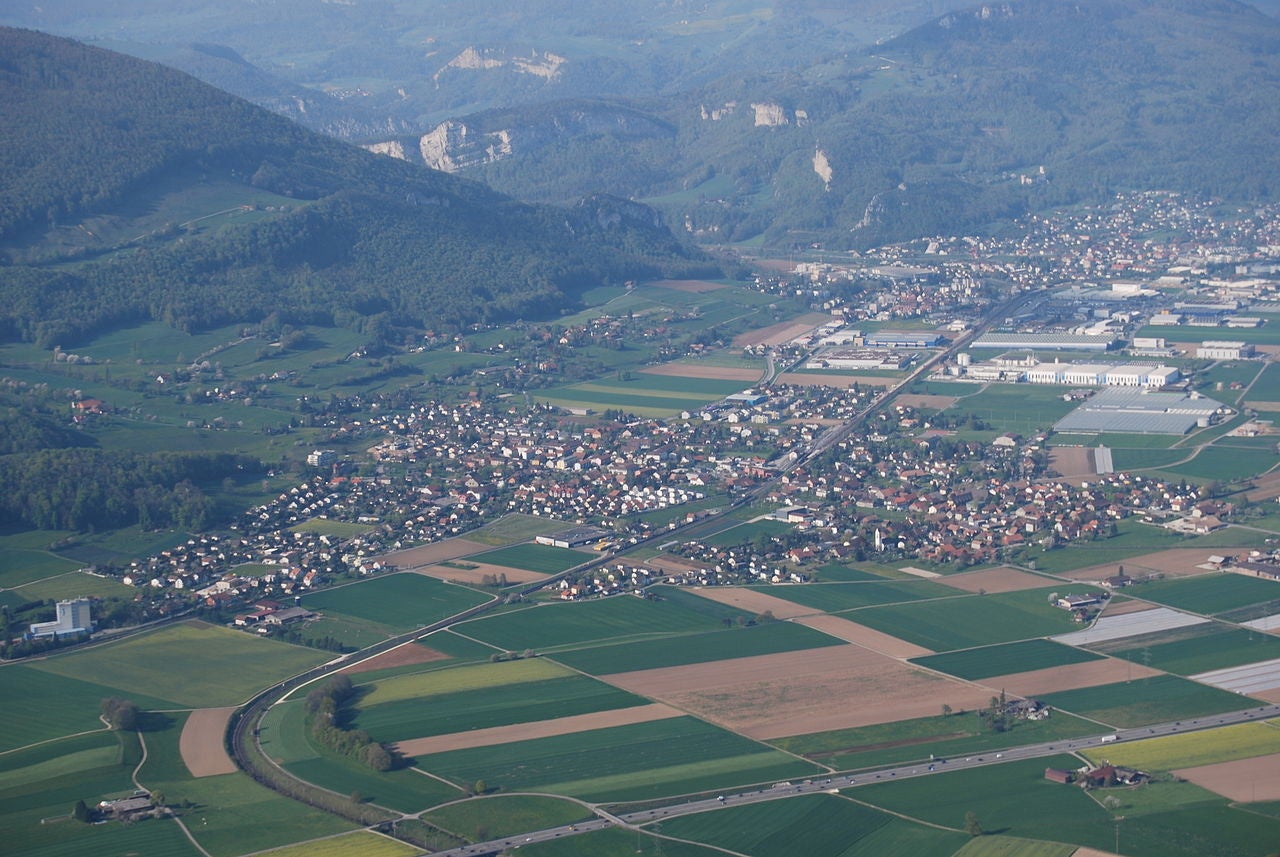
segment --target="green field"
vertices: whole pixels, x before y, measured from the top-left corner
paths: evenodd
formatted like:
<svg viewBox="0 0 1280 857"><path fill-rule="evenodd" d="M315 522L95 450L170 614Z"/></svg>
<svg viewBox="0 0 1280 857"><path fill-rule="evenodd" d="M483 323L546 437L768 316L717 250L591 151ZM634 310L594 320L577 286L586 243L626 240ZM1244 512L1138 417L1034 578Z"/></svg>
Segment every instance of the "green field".
<svg viewBox="0 0 1280 857"><path fill-rule="evenodd" d="M713 547L728 547L744 544L754 544L760 535L769 536L777 536L794 530L794 525L786 522L770 519L763 519L739 524L701 539L706 544Z"/></svg>
<svg viewBox="0 0 1280 857"><path fill-rule="evenodd" d="M751 587L773 596L824 612L834 612L874 606L910 602L926 599L966 597L953 588L926 579L891 581L879 580L844 583L825 583L785 586Z"/></svg>
<svg viewBox="0 0 1280 857"><path fill-rule="evenodd" d="M1086 591L1078 586L1065 586L1057 589L1033 590L985 595L959 596L952 598L865 608L853 615L857 622L938 652L945 652L1066 632L1075 627L1069 613L1048 604L1046 595L1053 590L1064 594Z"/></svg>
<svg viewBox="0 0 1280 857"><path fill-rule="evenodd" d="M816 580L824 582L849 582L883 580L885 575L875 573L871 571L844 564L831 563L818 567L814 573Z"/></svg>
<svg viewBox="0 0 1280 857"><path fill-rule="evenodd" d="M1218 633L1208 633L1169 642L1138 646L1112 651L1113 656L1153 667L1168 672L1184 676L1273 659L1280 658L1280 638L1261 632L1219 625Z"/></svg>
<svg viewBox="0 0 1280 857"><path fill-rule="evenodd" d="M1266 472L1276 466L1277 460L1274 449L1250 449L1238 447L1220 447L1216 445L1201 450L1195 458L1185 463L1166 468L1165 472L1189 478L1224 481L1243 480Z"/></svg>
<svg viewBox="0 0 1280 857"><path fill-rule="evenodd" d="M374 741L393 742L478 729L547 720L648 704L649 700L631 694L585 676L572 675L541 681L431 695L426 705L421 697L374 704L360 704L353 726L367 731Z"/></svg>
<svg viewBox="0 0 1280 857"><path fill-rule="evenodd" d="M1098 733L1098 725L1057 710L1047 719L1037 721L1017 720L1003 733L992 732L973 711L930 717L772 740L770 743L784 750L841 770L863 769L915 762L927 762L931 756L942 759L977 755L1022 745L1075 738Z"/></svg>
<svg viewBox="0 0 1280 857"><path fill-rule="evenodd" d="M620 596L587 602L547 604L463 623L455 628L458 632L506 650L519 651L529 648L539 652L562 646L580 646L588 643L636 641L660 636L721 628L723 619L751 618L748 614L672 587L661 587L656 591L661 600L642 599L629 596Z"/></svg>
<svg viewBox="0 0 1280 857"><path fill-rule="evenodd" d="M41 857L69 857L80 854L147 854L198 855L175 823L150 819L130 825L113 822L102 824L86 824L70 819L71 809L79 799L92 806L102 799L127 796L135 789L129 775L142 756L136 733L101 732L58 740L43 745L0 755L0 843L0 852Z"/></svg>
<svg viewBox="0 0 1280 857"><path fill-rule="evenodd" d="M544 517L519 514L510 514L466 534L466 540L492 546L504 546L527 542L539 535L548 535L569 528L571 524Z"/></svg>
<svg viewBox="0 0 1280 857"><path fill-rule="evenodd" d="M418 767L459 784L481 780L498 791L532 791L573 796L596 802L645 800L675 794L699 792L745 784L814 775L821 769L691 717L678 718L583 732L575 734L436 754L417 758Z"/></svg>
<svg viewBox="0 0 1280 857"><path fill-rule="evenodd" d="M970 839L953 857L1070 857L1077 850L1074 845L1070 845L1017 838L998 835L987 835Z"/></svg>
<svg viewBox="0 0 1280 857"><path fill-rule="evenodd" d="M469 556L469 561L526 570L546 574L558 573L597 557L592 553L533 543L525 543Z"/></svg>
<svg viewBox="0 0 1280 857"><path fill-rule="evenodd" d="M1153 581L1134 588L1133 593L1145 599L1179 609L1207 615L1214 615L1280 598L1280 583L1239 574L1213 573L1194 577Z"/></svg>
<svg viewBox="0 0 1280 857"><path fill-rule="evenodd" d="M488 601L492 597L471 589L413 573L397 573L305 595L302 604L309 610L324 613L343 614L375 622L403 631L428 625Z"/></svg>
<svg viewBox="0 0 1280 857"><path fill-rule="evenodd" d="M423 820L440 828L472 841L480 841L579 822L592 818L594 813L575 802L550 797L527 795L479 797L447 806L422 815Z"/></svg>
<svg viewBox="0 0 1280 857"><path fill-rule="evenodd" d="M847 857L894 854L928 857L949 857L968 839L964 834L915 824L844 798L830 795L806 795L795 798L674 818L660 823L663 834L705 843L738 854L749 854L753 857Z"/></svg>
<svg viewBox="0 0 1280 857"><path fill-rule="evenodd" d="M362 703L367 706L381 705L408 700L417 700L432 695L456 694L470 691L509 687L571 676L572 672L553 662L542 658L526 658L512 661L490 662L400 675L376 681L363 692ZM361 677L358 673L355 681L360 681Z"/></svg>
<svg viewBox="0 0 1280 857"><path fill-rule="evenodd" d="M39 716L11 716L0 734L0 752L76 733L104 729L98 718L101 700L113 696L122 697L127 696L143 709L179 707L174 701L141 694L128 694L122 689L88 680L63 676L37 668L37 662L4 666L0 671L0 699L21 700L22 711L39 712Z"/></svg>
<svg viewBox="0 0 1280 857"><path fill-rule="evenodd" d="M322 662L328 657L318 652L199 622L189 621L67 656L49 658L32 667L41 671L120 689L119 695L134 698L136 694L173 701L168 707L214 707L238 704L259 690Z"/></svg>
<svg viewBox="0 0 1280 857"><path fill-rule="evenodd" d="M1048 668L1099 659L1101 656L1047 640L1038 639L1014 643L977 648L945 654L909 659L912 663L962 678L971 680Z"/></svg>
<svg viewBox="0 0 1280 857"><path fill-rule="evenodd" d="M1083 754L1097 765L1103 757L1115 764L1133 767L1145 771L1168 771L1280 753L1280 725L1273 721L1265 723L1248 723L1223 726L1213 729L1159 737L1088 750Z"/></svg>
<svg viewBox="0 0 1280 857"><path fill-rule="evenodd" d="M843 641L801 625L785 622L767 622L756 625L681 635L662 639L631 642L560 652L554 656L555 660L588 674L604 675L642 669L685 665L837 645L842 645Z"/></svg>
<svg viewBox="0 0 1280 857"><path fill-rule="evenodd" d="M56 575L74 571L81 567L80 563L64 558L45 550L6 547L0 554L0 588L10 588L40 580Z"/></svg>
<svg viewBox="0 0 1280 857"><path fill-rule="evenodd" d="M724 852L706 847L614 827L544 843L521 844L521 854L530 857L723 857Z"/></svg>
<svg viewBox="0 0 1280 857"><path fill-rule="evenodd" d="M1115 727L1132 727L1175 720L1203 717L1247 707L1253 702L1247 697L1202 685L1171 675L1159 675L1148 678L1053 693L1037 694L1036 698L1058 709L1084 716Z"/></svg>

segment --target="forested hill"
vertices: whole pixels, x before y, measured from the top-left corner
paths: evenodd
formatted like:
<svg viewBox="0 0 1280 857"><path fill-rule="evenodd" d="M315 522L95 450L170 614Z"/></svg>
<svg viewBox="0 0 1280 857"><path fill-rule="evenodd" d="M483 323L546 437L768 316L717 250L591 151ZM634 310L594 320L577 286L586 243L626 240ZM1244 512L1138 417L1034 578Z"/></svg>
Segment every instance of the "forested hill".
<svg viewBox="0 0 1280 857"><path fill-rule="evenodd" d="M601 282L690 270L698 266L647 208L599 197L569 209L523 205L474 182L373 155L319 135L171 69L46 34L0 28L0 252L0 320L4 334L64 343L104 325L153 316L190 329L274 313L307 321L357 324L380 313L419 324L455 325L522 314L548 314L573 303L579 290Z"/></svg>

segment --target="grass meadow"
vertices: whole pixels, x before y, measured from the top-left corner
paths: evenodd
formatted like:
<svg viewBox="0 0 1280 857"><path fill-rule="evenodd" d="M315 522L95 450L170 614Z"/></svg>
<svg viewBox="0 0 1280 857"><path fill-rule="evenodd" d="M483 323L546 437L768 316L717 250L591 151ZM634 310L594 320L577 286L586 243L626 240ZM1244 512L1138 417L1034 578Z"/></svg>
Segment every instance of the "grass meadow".
<svg viewBox="0 0 1280 857"><path fill-rule="evenodd" d="M339 614L375 622L403 632L428 625L490 600L492 596L471 589L413 573L395 573L309 594L303 597L303 606L312 611Z"/></svg>
<svg viewBox="0 0 1280 857"><path fill-rule="evenodd" d="M239 703L261 689L327 660L326 654L195 621L189 621L130 637L118 642L42 661L32 669L87 682L100 683L120 690L116 695L137 699L137 695L173 701L168 707L216 707Z"/></svg>
<svg viewBox="0 0 1280 857"><path fill-rule="evenodd" d="M660 639L621 643L560 652L553 656L556 661L590 674L601 675L662 667L679 666L737 658L840 645L843 641L801 625L785 622L769 622L746 627L736 626L727 629L679 635Z"/></svg>
<svg viewBox="0 0 1280 857"><path fill-rule="evenodd" d="M456 626L458 632L506 650L519 651L529 647L542 653L555 648L613 641L619 642L648 639L660 636L721 628L723 619L751 618L747 613L671 587L662 587L659 601L622 596L580 603L552 603L466 622Z"/></svg>
<svg viewBox="0 0 1280 857"><path fill-rule="evenodd" d="M877 580L842 583L824 583L801 586L754 587L770 595L824 612L830 613L867 607L939 598L965 597L952 588L928 580L919 579L894 581Z"/></svg>
<svg viewBox="0 0 1280 857"><path fill-rule="evenodd" d="M1142 598L1182 610L1208 615L1213 615L1280 598L1280 589L1275 582L1238 574L1212 573L1201 576L1153 581L1132 590Z"/></svg>
<svg viewBox="0 0 1280 857"><path fill-rule="evenodd" d="M1017 721L1007 732L995 733L986 728L975 712L971 711L772 740L770 743L786 751L841 770L862 769L927 760L931 755L939 759L978 755L1020 745L1075 738L1098 733L1098 725L1057 710L1050 718L1039 721Z"/></svg>
<svg viewBox="0 0 1280 857"><path fill-rule="evenodd" d="M563 799L533 795L498 796L474 798L439 808L423 815L423 820L442 829L472 841L480 841L579 822L592 818L594 814L579 803Z"/></svg>
<svg viewBox="0 0 1280 857"><path fill-rule="evenodd" d="M912 663L965 679L973 680L1096 660L1102 656L1047 640L1037 639L910 659Z"/></svg>
<svg viewBox="0 0 1280 857"><path fill-rule="evenodd" d="M1203 685L1172 675L1158 675L1147 678L1092 687L1037 695L1038 699L1054 707L1116 727L1127 728L1168 721L1209 716L1246 707L1249 701L1247 697Z"/></svg>
<svg viewBox="0 0 1280 857"><path fill-rule="evenodd" d="M429 704L424 705L421 697L371 705L359 704L353 725L368 732L373 741L392 742L477 729L548 720L648 704L649 700L620 690L585 676L571 675L542 681L431 695Z"/></svg>
<svg viewBox="0 0 1280 857"><path fill-rule="evenodd" d="M968 839L964 834L911 823L845 798L831 795L805 795L795 798L690 815L663 821L660 828L664 834L705 843L735 853L764 857L793 857L799 853L813 857L849 857L853 855L906 854L922 857L949 857Z"/></svg>
<svg viewBox="0 0 1280 857"><path fill-rule="evenodd" d="M1159 644L1139 646L1113 651L1113 656L1150 666L1167 672L1185 676L1262 661L1280 658L1280 639L1267 633L1212 623L1221 629L1216 633L1204 634Z"/></svg>
<svg viewBox="0 0 1280 857"><path fill-rule="evenodd" d="M451 751L416 758L416 766L458 784L480 780L500 791L535 791L567 795L597 802L633 801L815 774L820 768L691 717L676 718L501 745Z"/></svg>

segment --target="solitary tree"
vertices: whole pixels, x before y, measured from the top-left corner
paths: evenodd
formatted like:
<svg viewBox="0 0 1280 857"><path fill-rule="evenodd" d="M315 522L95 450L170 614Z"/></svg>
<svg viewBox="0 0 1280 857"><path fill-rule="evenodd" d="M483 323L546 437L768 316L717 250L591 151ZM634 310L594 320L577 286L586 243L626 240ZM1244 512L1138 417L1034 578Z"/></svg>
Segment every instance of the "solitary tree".
<svg viewBox="0 0 1280 857"><path fill-rule="evenodd" d="M91 822L91 812L82 798L75 803L73 808L72 817L76 820L85 823Z"/></svg>
<svg viewBox="0 0 1280 857"><path fill-rule="evenodd" d="M964 830L972 837L982 836L984 832L980 821L974 812L970 811L965 813L964 826Z"/></svg>

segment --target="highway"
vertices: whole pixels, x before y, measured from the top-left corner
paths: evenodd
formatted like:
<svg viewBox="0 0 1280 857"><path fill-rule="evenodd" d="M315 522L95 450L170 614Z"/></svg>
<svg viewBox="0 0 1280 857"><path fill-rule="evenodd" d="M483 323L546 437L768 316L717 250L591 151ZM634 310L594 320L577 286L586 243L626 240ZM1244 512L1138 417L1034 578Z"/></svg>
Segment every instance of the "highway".
<svg viewBox="0 0 1280 857"><path fill-rule="evenodd" d="M1085 737L1027 745L966 756L932 760L889 768L779 783L748 791L730 792L619 815L603 814L588 821L510 836L434 853L433 857L478 857L495 854L529 843L542 842L617 826L632 828L680 816L789 798L804 794L833 793L852 788L1016 761L1101 749L1113 744L1215 728L1228 725L1280 717L1280 705L1272 704L1208 717L1103 733Z"/></svg>

